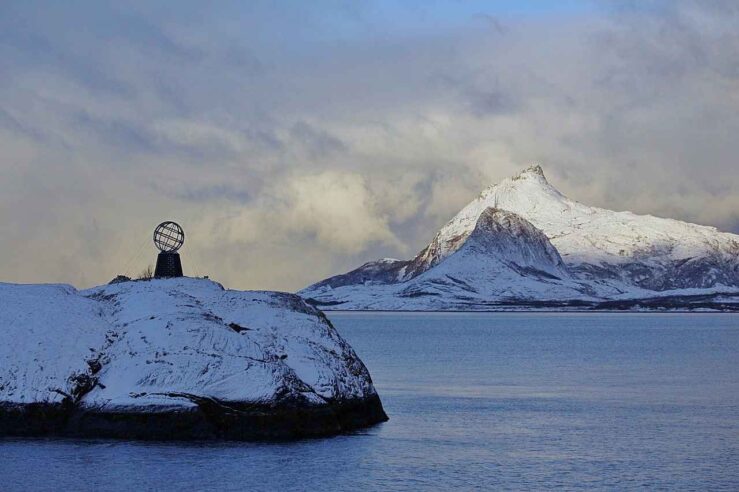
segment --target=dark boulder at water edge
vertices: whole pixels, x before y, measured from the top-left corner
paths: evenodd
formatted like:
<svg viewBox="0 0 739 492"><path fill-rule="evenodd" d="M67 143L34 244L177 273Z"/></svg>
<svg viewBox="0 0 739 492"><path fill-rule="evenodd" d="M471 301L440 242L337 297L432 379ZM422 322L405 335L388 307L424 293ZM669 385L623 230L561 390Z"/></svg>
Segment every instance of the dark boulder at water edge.
<svg viewBox="0 0 739 492"><path fill-rule="evenodd" d="M65 285L28 285L0 284L0 436L62 436L146 439L231 439L238 440L283 439L333 435L388 420L366 367L325 316L295 295L275 292L226 290L215 282L202 279L180 278L164 280L122 282L81 291Z"/></svg>

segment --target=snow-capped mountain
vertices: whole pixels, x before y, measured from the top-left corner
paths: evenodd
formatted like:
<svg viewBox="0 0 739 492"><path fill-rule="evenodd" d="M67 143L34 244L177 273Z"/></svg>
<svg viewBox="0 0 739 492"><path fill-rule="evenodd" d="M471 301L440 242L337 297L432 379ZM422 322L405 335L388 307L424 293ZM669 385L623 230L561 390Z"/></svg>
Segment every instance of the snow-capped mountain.
<svg viewBox="0 0 739 492"><path fill-rule="evenodd" d="M227 291L217 283L202 279L183 278L115 283L80 292L66 285L0 285L0 435L39 435L50 434L168 439L224 437L229 439L278 438L333 434L346 429L361 427L386 419L366 367L324 315L292 293Z"/></svg>
<svg viewBox="0 0 739 492"><path fill-rule="evenodd" d="M330 278L304 289L300 294L318 304L339 309L465 309L488 308L491 303L542 302L600 302L610 300L660 298L739 291L739 235L719 232L714 228L667 219L587 206L566 197L548 183L540 166L533 166L516 175L486 189L442 228L427 247L410 261L386 259L368 263L349 273ZM467 295L439 292L437 286L450 282L449 277L457 280L457 286L470 285Z"/></svg>
<svg viewBox="0 0 739 492"><path fill-rule="evenodd" d="M479 197L464 208L447 224L441 229L428 248L420 255L418 268L423 269L436 264L455 250L455 245L471 231L477 219L484 209L491 207L508 210L525 218L547 235L570 268L585 278L618 279L628 284L654 290L713 287L718 284L733 286L739 285L739 235L719 232L715 228L645 215L637 215L630 212L618 212L587 206L566 197L548 183L540 166L534 166L483 191Z"/></svg>

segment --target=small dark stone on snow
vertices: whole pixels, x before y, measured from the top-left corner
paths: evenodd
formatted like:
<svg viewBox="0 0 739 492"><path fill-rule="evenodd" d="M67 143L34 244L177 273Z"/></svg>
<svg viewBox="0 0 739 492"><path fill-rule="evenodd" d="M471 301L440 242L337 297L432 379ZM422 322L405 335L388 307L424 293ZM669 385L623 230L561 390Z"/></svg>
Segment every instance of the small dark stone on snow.
<svg viewBox="0 0 739 492"><path fill-rule="evenodd" d="M243 331L250 330L249 328L245 327L242 326L232 322L228 324L229 328L230 328L236 332L239 333Z"/></svg>
<svg viewBox="0 0 739 492"><path fill-rule="evenodd" d="M123 275L118 275L108 283L110 284L114 284L131 281L131 278L127 276Z"/></svg>

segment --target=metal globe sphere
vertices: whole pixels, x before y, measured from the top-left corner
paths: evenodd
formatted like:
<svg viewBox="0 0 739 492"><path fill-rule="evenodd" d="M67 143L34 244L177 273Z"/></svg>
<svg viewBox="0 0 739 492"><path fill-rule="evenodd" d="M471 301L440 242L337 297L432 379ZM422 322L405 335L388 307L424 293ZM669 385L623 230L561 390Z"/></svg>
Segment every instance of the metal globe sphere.
<svg viewBox="0 0 739 492"><path fill-rule="evenodd" d="M165 221L158 225L154 230L153 239L156 246L161 252L168 253L174 253L184 244L184 231L178 224L172 221Z"/></svg>

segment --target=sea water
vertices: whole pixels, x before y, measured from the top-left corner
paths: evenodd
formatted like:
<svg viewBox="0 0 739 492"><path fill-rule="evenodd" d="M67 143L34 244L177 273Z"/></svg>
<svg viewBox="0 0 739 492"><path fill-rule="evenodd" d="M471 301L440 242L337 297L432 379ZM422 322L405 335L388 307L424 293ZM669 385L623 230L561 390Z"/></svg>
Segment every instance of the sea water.
<svg viewBox="0 0 739 492"><path fill-rule="evenodd" d="M391 421L340 437L274 444L232 443L195 444L81 440L0 439L0 489L5 490L208 490L472 490L565 488L739 490L739 316L730 314L531 314L527 313L443 314L330 313L337 330L350 342L369 369Z"/></svg>

